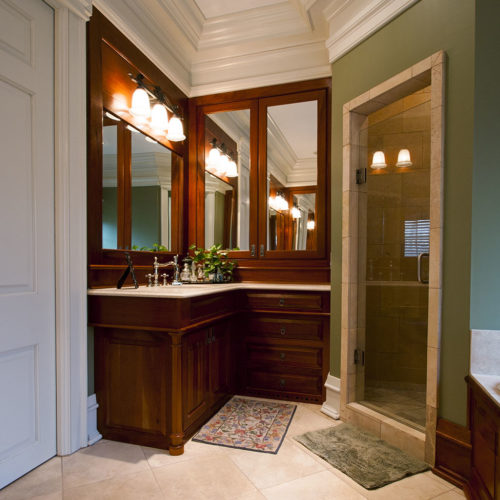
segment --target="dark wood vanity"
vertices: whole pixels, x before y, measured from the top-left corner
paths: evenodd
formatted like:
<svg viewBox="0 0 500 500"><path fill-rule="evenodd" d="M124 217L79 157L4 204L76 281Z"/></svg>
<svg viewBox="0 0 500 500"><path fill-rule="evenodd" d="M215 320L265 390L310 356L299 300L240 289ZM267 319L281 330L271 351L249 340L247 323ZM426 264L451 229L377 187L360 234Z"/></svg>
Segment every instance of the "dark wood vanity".
<svg viewBox="0 0 500 500"><path fill-rule="evenodd" d="M95 330L96 395L99 403L98 428L105 438L167 449L174 455L182 453L184 442L235 393L314 403L321 403L325 396L324 382L328 374L329 358L329 291L309 291L298 284L299 291L253 285L249 288L234 285L234 289L186 298L161 297L161 291L152 297L129 290L121 292L95 291L89 295L89 323Z"/></svg>
<svg viewBox="0 0 500 500"><path fill-rule="evenodd" d="M471 460L472 464L469 484L465 488L471 499L486 500L500 500L500 406L484 388L470 375L467 379L469 390L469 418L471 434L472 450Z"/></svg>
<svg viewBox="0 0 500 500"><path fill-rule="evenodd" d="M93 291L89 293L89 324L95 331L95 388L98 404L98 428L105 438L169 449L172 454L182 454L184 442L235 393L314 403L324 402L329 363L330 269L330 209L329 184L331 79L325 78L188 99L186 95L95 8L88 29L88 287L95 290L115 286L125 267L125 251L132 257L138 282L145 286L155 256L164 264L177 254L188 255L190 244L205 248L221 242L237 265L236 278L242 285L206 285L210 293L169 295L153 290ZM131 98L137 86L130 77L139 73L150 86L158 86L180 110L187 140L172 142L132 113ZM214 139L238 162L238 178L214 172L206 159ZM308 135L303 151L294 150L294 136L285 137L287 121L300 124L302 136ZM271 203L279 189L289 208L272 208ZM161 252L145 251L158 243L167 249Z"/></svg>

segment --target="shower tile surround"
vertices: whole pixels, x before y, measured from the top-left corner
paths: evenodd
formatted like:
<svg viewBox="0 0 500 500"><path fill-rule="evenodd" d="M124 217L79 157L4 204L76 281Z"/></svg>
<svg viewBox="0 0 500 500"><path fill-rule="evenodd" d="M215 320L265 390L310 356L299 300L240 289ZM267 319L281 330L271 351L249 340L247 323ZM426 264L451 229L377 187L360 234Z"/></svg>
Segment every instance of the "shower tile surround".
<svg viewBox="0 0 500 500"><path fill-rule="evenodd" d="M409 68L345 104L343 110L343 166L342 263L342 341L341 364L341 418L366 428L385 438L393 444L401 446L402 436L407 435L406 451L433 464L435 452L435 437L437 418L437 392L439 364L441 304L442 214L443 185L442 178L443 161L444 79L445 53L440 51ZM431 114L430 144L430 240L428 326L426 353L426 418L425 434L355 402L356 395L364 392L364 377L357 376L357 367L353 362L355 348L367 349L365 338L366 321L364 307L368 287L362 281L367 256L365 252L374 251L366 244L359 244L358 224L365 224L366 210L366 184L358 186L356 182L356 168L368 165L368 148L361 148L360 132L369 125L368 115L380 123L401 106L410 108L419 105L418 101L427 99L429 89ZM392 258L392 268L378 267L383 279L390 279L390 273L398 273L398 279L413 271L414 264L402 265L400 259ZM389 151L387 158L397 156L397 151ZM421 161L417 153L413 162ZM397 219L400 214L390 214ZM395 248L386 248L394 252Z"/></svg>

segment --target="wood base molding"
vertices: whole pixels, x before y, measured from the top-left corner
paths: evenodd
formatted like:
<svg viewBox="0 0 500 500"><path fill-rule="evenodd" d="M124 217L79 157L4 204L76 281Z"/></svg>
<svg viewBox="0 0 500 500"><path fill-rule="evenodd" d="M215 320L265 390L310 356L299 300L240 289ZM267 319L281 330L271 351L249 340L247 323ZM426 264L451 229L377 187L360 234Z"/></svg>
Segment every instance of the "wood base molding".
<svg viewBox="0 0 500 500"><path fill-rule="evenodd" d="M471 437L470 432L467 428L444 419L438 419L436 435L436 453L435 466L432 471L437 475L463 489L470 479L471 471Z"/></svg>

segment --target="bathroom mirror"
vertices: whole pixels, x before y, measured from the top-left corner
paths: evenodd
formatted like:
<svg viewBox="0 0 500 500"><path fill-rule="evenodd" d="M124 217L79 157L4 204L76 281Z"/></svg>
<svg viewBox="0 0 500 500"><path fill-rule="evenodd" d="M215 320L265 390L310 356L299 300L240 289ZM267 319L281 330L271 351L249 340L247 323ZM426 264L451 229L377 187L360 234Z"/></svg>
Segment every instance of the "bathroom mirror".
<svg viewBox="0 0 500 500"><path fill-rule="evenodd" d="M235 247L236 223L236 214L234 208L236 204L235 190L231 184L220 179L209 172L205 172L205 248L209 248L214 245L220 245L226 249Z"/></svg>
<svg viewBox="0 0 500 500"><path fill-rule="evenodd" d="M267 152L266 156L267 170L267 248L271 251L284 251L317 250L315 223L310 222L308 231L308 221L315 221L317 196L318 162L317 158L318 144L318 100L304 101L278 105L267 106Z"/></svg>
<svg viewBox="0 0 500 500"><path fill-rule="evenodd" d="M172 165L176 155L168 149L105 110L103 118L102 223L102 248L107 249L126 249L146 251L167 251L172 249Z"/></svg>
<svg viewBox="0 0 500 500"><path fill-rule="evenodd" d="M222 244L223 248L229 249L250 250L250 109L238 109L238 110L210 113L205 115L205 244L207 248L214 244ZM236 164L236 172L229 172L211 160L210 152L214 148L218 150L220 156L226 156Z"/></svg>

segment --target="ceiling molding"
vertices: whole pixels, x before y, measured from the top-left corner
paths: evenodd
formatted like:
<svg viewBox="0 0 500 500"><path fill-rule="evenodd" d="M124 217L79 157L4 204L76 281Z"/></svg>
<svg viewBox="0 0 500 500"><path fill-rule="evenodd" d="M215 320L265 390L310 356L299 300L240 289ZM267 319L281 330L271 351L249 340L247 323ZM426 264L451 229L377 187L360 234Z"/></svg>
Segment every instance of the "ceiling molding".
<svg viewBox="0 0 500 500"><path fill-rule="evenodd" d="M306 17L293 5L286 2L226 15L214 18L207 19L204 24L202 33L199 41L198 48L200 50L258 39L273 37L274 38L285 36L301 35L313 31L307 15Z"/></svg>
<svg viewBox="0 0 500 500"><path fill-rule="evenodd" d="M341 57L408 8L419 0L357 0L353 1L335 0L324 12L330 24L330 36L326 42L326 46L329 52L329 61L333 62Z"/></svg>
<svg viewBox="0 0 500 500"><path fill-rule="evenodd" d="M92 12L92 0L46 0L48 4L55 8L67 8L71 12L85 21L87 21L90 19Z"/></svg>

